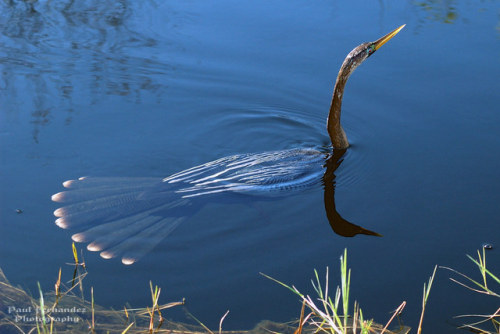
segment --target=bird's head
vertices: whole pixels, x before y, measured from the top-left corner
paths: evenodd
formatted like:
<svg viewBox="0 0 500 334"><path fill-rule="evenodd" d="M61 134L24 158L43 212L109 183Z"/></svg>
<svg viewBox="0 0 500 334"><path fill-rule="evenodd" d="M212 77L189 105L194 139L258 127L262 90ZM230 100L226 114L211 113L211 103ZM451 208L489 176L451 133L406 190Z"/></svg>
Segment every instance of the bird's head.
<svg viewBox="0 0 500 334"><path fill-rule="evenodd" d="M346 58L342 66L343 71L340 72L347 77L353 72L355 68L359 66L363 61L369 57L383 45L395 36L399 31L405 27L405 25L403 25L375 41L371 42L364 43L358 46L351 51Z"/></svg>

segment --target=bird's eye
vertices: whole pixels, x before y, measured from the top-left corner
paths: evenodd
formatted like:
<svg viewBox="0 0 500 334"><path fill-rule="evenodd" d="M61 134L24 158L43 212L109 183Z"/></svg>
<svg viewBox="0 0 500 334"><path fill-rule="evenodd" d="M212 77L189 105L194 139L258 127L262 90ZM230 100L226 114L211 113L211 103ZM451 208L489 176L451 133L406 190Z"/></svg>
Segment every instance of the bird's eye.
<svg viewBox="0 0 500 334"><path fill-rule="evenodd" d="M376 51L375 46L376 45L371 45L367 50L369 56L372 54Z"/></svg>

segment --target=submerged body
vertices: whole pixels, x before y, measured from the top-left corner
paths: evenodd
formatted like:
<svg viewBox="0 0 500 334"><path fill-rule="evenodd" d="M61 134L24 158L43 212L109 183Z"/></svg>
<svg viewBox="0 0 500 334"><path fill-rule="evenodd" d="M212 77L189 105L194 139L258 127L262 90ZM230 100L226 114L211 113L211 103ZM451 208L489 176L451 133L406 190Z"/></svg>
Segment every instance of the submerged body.
<svg viewBox="0 0 500 334"><path fill-rule="evenodd" d="M315 149L292 149L288 150L251 154L233 155L191 168L162 179L156 178L100 178L84 177L77 180L65 181L64 186L71 190L58 193L52 196L53 201L62 203L77 202L58 209L54 213L58 218L55 223L62 228L75 228L83 231L72 236L73 240L79 242L91 242L87 248L92 251L100 251L103 258L121 256L123 263L130 264L136 261L170 233L176 226L196 212L207 202L218 200L218 196L256 196L260 198L282 196L322 183L326 154Z"/></svg>
<svg viewBox="0 0 500 334"><path fill-rule="evenodd" d="M320 182L326 154L314 149L290 149L292 150L275 151L253 154L246 154L230 156L189 169L165 178L162 183L173 184L181 184L182 188L176 191L183 197L188 198L229 191L242 194L264 196L282 196L286 193L309 187Z"/></svg>
<svg viewBox="0 0 500 334"><path fill-rule="evenodd" d="M315 149L303 148L252 154L243 154L226 157L185 170L163 179L151 178L82 178L62 183L69 190L52 195L52 201L64 203L74 202L54 211L57 225L63 228L74 228L82 231L71 236L73 240L79 242L90 242L87 248L92 251L99 251L103 258L121 257L124 264L134 263L170 233L177 226L210 200L218 200L219 196L256 196L260 198L282 196L324 182L326 213L333 230L340 235L351 236L358 234L379 235L346 221L336 212L334 200L334 172L341 162L342 156L349 144L340 123L341 106L345 85L351 73L366 59L401 30L402 26L374 42L364 43L352 50L343 62L336 81L327 123L327 127L334 151L332 155Z"/></svg>

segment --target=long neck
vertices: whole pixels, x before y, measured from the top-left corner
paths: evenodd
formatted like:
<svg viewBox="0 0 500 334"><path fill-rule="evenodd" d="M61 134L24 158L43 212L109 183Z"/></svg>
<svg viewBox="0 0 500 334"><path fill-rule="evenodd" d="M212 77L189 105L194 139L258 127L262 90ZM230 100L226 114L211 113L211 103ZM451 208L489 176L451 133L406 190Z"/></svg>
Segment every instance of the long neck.
<svg viewBox="0 0 500 334"><path fill-rule="evenodd" d="M337 149L344 149L349 147L349 143L340 122L341 112L341 107L344 90L345 85L350 74L356 66L356 64L352 64L350 57L348 56L343 63L338 75L335 85L331 104L327 122L327 128L333 147Z"/></svg>

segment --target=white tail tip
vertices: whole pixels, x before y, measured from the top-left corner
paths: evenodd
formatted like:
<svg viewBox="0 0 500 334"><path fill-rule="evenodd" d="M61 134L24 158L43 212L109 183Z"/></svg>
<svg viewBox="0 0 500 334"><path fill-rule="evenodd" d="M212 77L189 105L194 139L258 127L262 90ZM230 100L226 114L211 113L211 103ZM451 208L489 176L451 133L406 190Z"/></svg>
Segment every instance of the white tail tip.
<svg viewBox="0 0 500 334"><path fill-rule="evenodd" d="M74 180L68 180L62 183L62 185L66 188L70 188L73 183L77 181Z"/></svg>
<svg viewBox="0 0 500 334"><path fill-rule="evenodd" d="M90 251L101 251L102 249L102 247L94 242L91 243L87 245L87 249ZM101 255L102 257L106 258L110 258L113 256L108 257L104 257L102 254L106 252L102 252Z"/></svg>
<svg viewBox="0 0 500 334"><path fill-rule="evenodd" d="M100 256L105 259L109 259L113 258L113 254L105 251L103 252L102 253L101 251Z"/></svg>
<svg viewBox="0 0 500 334"><path fill-rule="evenodd" d="M69 227L67 223L64 219L65 218L57 218L55 222L57 226L61 227L59 228L67 229Z"/></svg>
<svg viewBox="0 0 500 334"><path fill-rule="evenodd" d="M57 193L51 196L51 200L55 202L62 202L64 196L64 192L61 192Z"/></svg>
<svg viewBox="0 0 500 334"><path fill-rule="evenodd" d="M60 208L56 209L53 213L55 217L63 217L65 215L65 211L64 208Z"/></svg>
<svg viewBox="0 0 500 334"><path fill-rule="evenodd" d="M136 262L136 259L130 258L122 258L122 263L125 265L130 265Z"/></svg>
<svg viewBox="0 0 500 334"><path fill-rule="evenodd" d="M82 233L79 233L72 235L71 239L75 242L83 242L85 241L84 234Z"/></svg>

